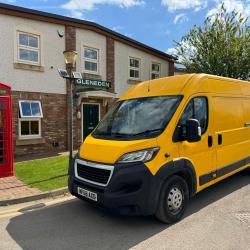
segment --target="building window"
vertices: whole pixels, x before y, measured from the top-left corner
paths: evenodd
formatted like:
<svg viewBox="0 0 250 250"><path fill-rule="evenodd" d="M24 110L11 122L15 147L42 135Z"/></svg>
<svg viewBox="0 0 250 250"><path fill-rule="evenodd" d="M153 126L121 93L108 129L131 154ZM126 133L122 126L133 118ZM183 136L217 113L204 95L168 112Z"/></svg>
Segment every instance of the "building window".
<svg viewBox="0 0 250 250"><path fill-rule="evenodd" d="M20 113L19 126L19 137L29 139L27 138L41 137L41 119L43 116L41 105L40 101L19 101L19 109Z"/></svg>
<svg viewBox="0 0 250 250"><path fill-rule="evenodd" d="M129 58L129 78L131 79L140 80L140 59L136 58L131 58L133 57Z"/></svg>
<svg viewBox="0 0 250 250"><path fill-rule="evenodd" d="M31 64L40 65L40 36L38 35L27 33L22 32L18 32L18 61L21 62Z"/></svg>
<svg viewBox="0 0 250 250"><path fill-rule="evenodd" d="M93 73L98 73L99 69L99 51L100 50L87 47L84 47L83 63L84 71L84 72Z"/></svg>
<svg viewBox="0 0 250 250"><path fill-rule="evenodd" d="M158 63L152 63L151 66L151 79L156 79L160 78L161 69L161 65Z"/></svg>

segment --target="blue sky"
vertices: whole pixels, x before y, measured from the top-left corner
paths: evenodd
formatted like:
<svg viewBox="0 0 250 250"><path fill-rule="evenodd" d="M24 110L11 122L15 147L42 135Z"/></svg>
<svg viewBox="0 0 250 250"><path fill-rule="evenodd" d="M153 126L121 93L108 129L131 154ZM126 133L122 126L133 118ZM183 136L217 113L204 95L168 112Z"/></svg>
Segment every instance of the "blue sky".
<svg viewBox="0 0 250 250"><path fill-rule="evenodd" d="M183 35L185 35L192 26L197 25L202 25L204 18L208 15L215 13L218 9L222 1L220 0L131 0L9 0L1 1L3 2L25 7L39 10L93 21L139 41L153 47L168 53L173 53L174 40L179 41ZM235 9L243 13L244 16L250 16L250 0L224 0L224 4L229 11Z"/></svg>

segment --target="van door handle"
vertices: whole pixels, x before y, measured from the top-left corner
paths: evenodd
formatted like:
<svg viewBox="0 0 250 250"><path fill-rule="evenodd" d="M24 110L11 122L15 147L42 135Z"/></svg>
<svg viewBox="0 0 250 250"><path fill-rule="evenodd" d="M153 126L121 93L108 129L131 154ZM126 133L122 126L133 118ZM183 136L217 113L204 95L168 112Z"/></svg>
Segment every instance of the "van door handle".
<svg viewBox="0 0 250 250"><path fill-rule="evenodd" d="M218 134L218 145L221 145L222 143L222 134Z"/></svg>
<svg viewBox="0 0 250 250"><path fill-rule="evenodd" d="M209 135L208 138L208 147L212 147L213 143L213 139L212 135Z"/></svg>

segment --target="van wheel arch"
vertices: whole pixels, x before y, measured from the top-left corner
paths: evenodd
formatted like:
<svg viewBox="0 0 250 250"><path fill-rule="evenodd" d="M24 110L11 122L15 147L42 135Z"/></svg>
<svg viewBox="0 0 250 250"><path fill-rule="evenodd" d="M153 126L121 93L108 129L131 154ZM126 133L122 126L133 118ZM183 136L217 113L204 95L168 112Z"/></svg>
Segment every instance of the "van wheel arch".
<svg viewBox="0 0 250 250"><path fill-rule="evenodd" d="M160 178L163 182L167 181L171 176L176 175L177 175L184 179L187 183L188 184L190 197L194 196L196 194L197 186L196 173L193 164L189 160L184 158L180 158L180 159L173 161L169 162L161 167L158 171L156 175L156 177Z"/></svg>

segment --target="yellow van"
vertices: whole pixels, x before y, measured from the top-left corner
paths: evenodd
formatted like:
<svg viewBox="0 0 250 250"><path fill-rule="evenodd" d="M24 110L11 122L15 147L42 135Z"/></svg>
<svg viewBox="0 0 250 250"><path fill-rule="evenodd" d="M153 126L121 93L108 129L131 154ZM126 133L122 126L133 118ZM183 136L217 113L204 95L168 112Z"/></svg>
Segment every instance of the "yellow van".
<svg viewBox="0 0 250 250"><path fill-rule="evenodd" d="M189 74L153 80L141 83L128 90L108 113L93 132L86 139L81 146L79 152L69 168L69 191L77 197L97 204L115 211L121 214L140 215L148 215L155 214L158 219L166 223L172 223L178 221L183 215L190 198L200 191L250 166L250 83L248 82L204 74Z"/></svg>

